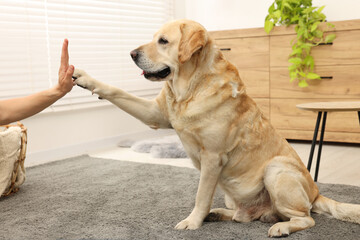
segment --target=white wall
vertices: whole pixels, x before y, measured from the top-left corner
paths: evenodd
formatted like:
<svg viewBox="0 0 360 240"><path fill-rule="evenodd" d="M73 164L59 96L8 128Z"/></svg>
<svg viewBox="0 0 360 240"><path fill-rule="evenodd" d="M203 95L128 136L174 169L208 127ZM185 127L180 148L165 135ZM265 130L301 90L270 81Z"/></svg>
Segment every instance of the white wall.
<svg viewBox="0 0 360 240"><path fill-rule="evenodd" d="M73 110L58 112L51 112L41 113L21 121L28 129L28 138L27 165L31 165L35 162L45 162L64 158L111 146L115 146L121 137L125 137L130 134L149 130L149 128L136 119L125 113L111 104L110 106L99 107L77 110Z"/></svg>
<svg viewBox="0 0 360 240"><path fill-rule="evenodd" d="M99 139L107 138L125 134L139 128L142 129L142 124L137 120L126 114L114 106L106 106L102 107L96 107L87 109L73 110L59 112L38 114L22 121L28 128L28 136L30 140L28 145L30 152L37 152L46 149L69 146L83 142L90 142Z"/></svg>
<svg viewBox="0 0 360 240"><path fill-rule="evenodd" d="M237 0L185 0L185 18L194 20L202 24L208 31L215 30L235 29L242 28L262 27L267 11L273 0L257 0L253 1Z"/></svg>
<svg viewBox="0 0 360 240"><path fill-rule="evenodd" d="M221 30L246 28L263 27L265 17L266 17L268 8L275 0L254 0L252 1L246 0L177 0L177 5L183 4L182 9L178 10L177 14L177 18L188 18L199 22L208 30ZM313 0L313 6L326 6L324 12L327 16L328 21L332 21L356 19L360 18L360 0Z"/></svg>

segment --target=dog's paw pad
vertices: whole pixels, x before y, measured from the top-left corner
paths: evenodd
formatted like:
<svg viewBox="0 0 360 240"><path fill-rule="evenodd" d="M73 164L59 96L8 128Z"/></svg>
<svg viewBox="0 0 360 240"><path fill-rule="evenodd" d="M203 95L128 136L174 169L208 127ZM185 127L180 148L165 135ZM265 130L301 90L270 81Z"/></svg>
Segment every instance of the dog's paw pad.
<svg viewBox="0 0 360 240"><path fill-rule="evenodd" d="M87 76L88 75L85 71L81 69L75 68L73 75L72 74L73 79L77 79L81 77Z"/></svg>

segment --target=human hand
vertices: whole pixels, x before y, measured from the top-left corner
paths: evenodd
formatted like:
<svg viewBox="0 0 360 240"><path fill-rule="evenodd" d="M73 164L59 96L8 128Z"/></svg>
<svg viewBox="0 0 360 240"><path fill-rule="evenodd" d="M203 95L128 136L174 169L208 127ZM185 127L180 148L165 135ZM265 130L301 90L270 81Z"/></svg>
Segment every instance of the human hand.
<svg viewBox="0 0 360 240"><path fill-rule="evenodd" d="M74 72L74 66L72 65L69 66L68 42L68 41L69 40L65 39L64 40L62 48L61 61L61 62L58 75L59 75L58 83L56 87L57 90L63 95L64 95L72 90L72 88L75 84L72 78L72 76Z"/></svg>

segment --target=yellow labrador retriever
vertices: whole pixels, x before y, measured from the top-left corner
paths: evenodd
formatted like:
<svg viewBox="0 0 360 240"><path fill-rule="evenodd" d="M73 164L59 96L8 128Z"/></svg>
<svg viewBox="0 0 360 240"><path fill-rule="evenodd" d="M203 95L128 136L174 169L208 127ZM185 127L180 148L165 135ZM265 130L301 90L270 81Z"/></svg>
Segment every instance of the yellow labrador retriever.
<svg viewBox="0 0 360 240"><path fill-rule="evenodd" d="M245 87L235 66L228 62L201 25L190 20L178 20L164 25L155 35L151 42L132 51L131 56L138 67L142 69L145 77L152 81L165 81L162 90L154 100L147 100L129 94L119 89L96 80L83 71L76 68L74 75L77 84L108 100L120 108L153 128L174 128L181 140L186 151L201 174L194 208L189 216L176 225L175 229L198 229L204 221L233 220L239 222L248 222L256 220L276 223L267 231L270 237L286 236L293 232L312 227L315 223L309 212L327 213L341 220L360 223L360 205L340 203L320 195L317 187L298 155L285 139L280 136L259 109L255 103L246 93ZM227 209L214 209L210 210L215 190L218 184L224 190Z"/></svg>

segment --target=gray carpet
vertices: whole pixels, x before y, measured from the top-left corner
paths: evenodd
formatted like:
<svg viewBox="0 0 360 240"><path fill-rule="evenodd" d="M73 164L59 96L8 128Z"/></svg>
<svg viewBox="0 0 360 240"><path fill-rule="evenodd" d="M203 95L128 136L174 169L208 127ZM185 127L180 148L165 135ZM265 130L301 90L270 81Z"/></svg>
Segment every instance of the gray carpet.
<svg viewBox="0 0 360 240"><path fill-rule="evenodd" d="M266 239L268 228L272 225L259 222L254 222L245 224L230 222L204 223L200 229L193 231L175 230L174 226L188 215L193 207L199 176L198 170L177 167L136 163L93 158L86 156L79 157L51 163L27 169L27 180L18 193L9 197L0 199L0 239L136 239ZM322 215L312 214L317 224L313 228L290 235L287 239L360 239L360 225L342 222ZM360 188L343 185L318 184L322 193L337 200L360 204ZM214 200L213 207L224 207L222 195L218 190Z"/></svg>

